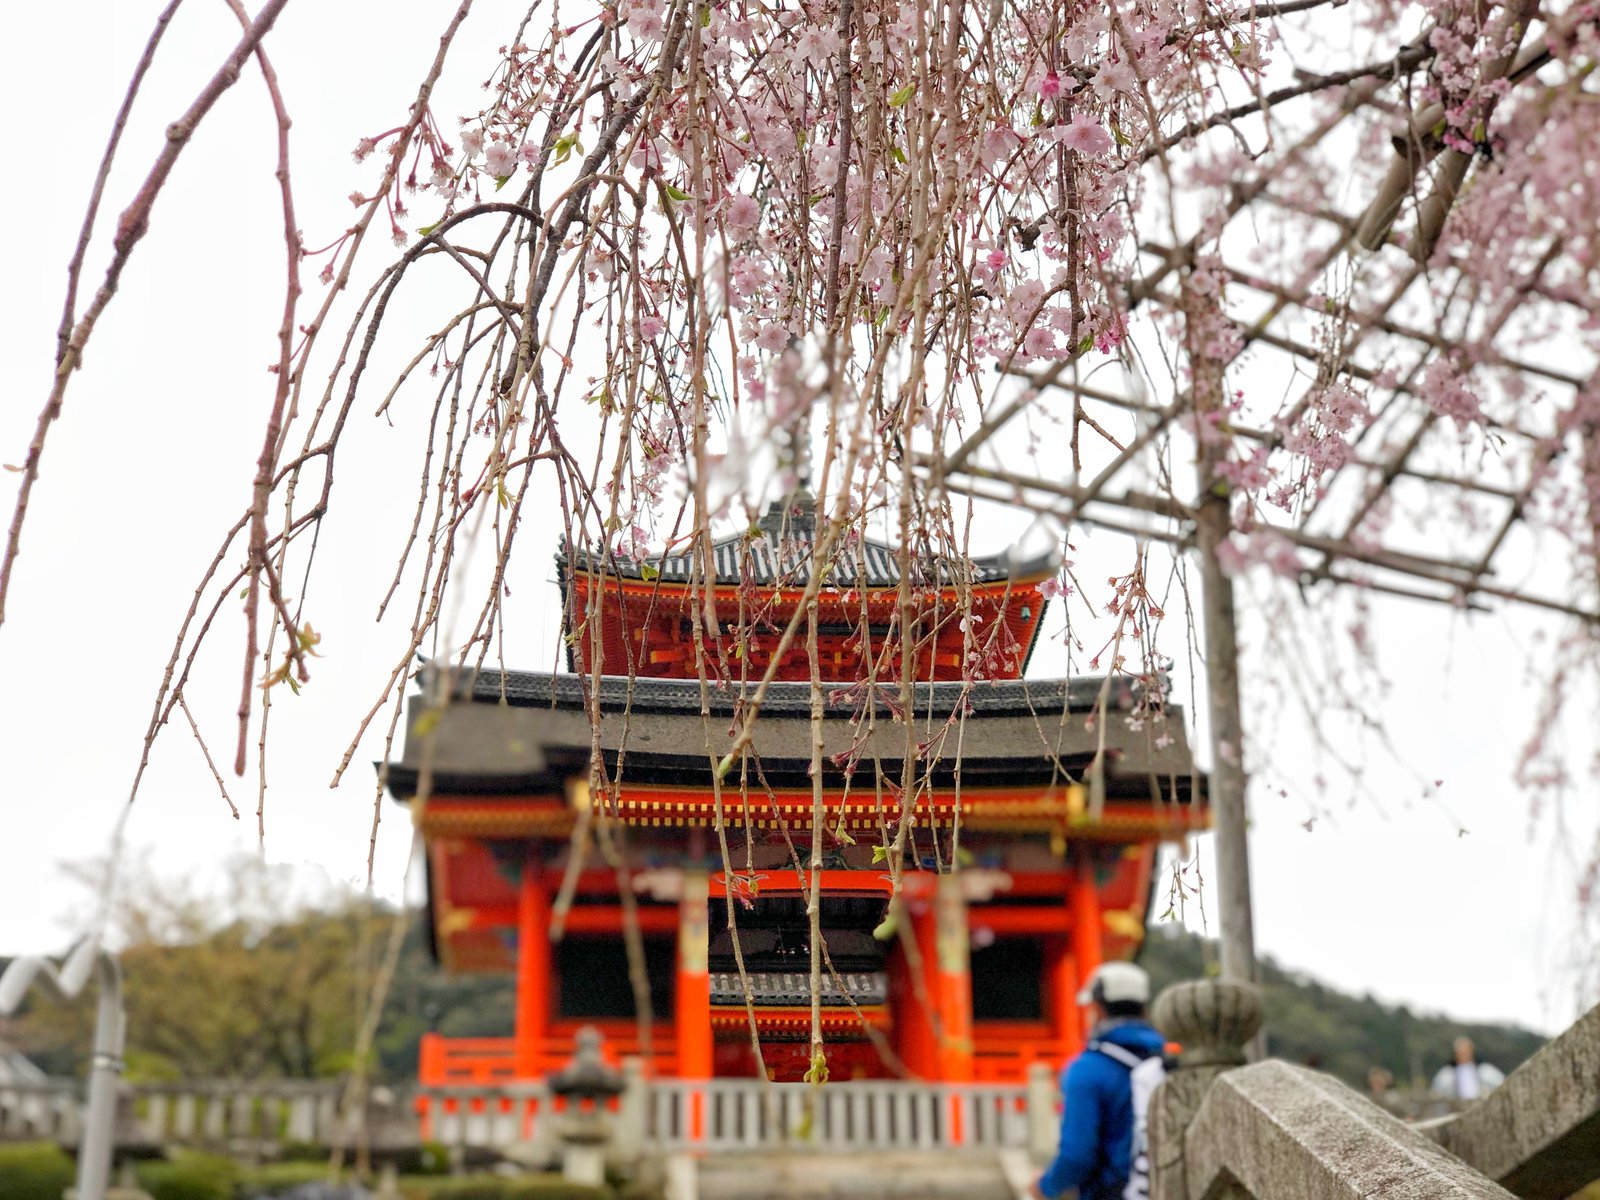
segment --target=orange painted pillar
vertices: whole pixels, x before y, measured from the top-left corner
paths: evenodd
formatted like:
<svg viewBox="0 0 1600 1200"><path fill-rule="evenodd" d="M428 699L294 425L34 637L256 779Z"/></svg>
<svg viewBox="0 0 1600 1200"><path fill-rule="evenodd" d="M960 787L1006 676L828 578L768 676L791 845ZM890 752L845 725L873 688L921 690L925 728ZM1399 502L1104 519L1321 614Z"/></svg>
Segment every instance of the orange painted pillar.
<svg viewBox="0 0 1600 1200"><path fill-rule="evenodd" d="M549 899L532 846L523 867L519 892L517 979L514 1038L515 1071L519 1080L536 1078L546 1073L545 1049L551 1005L552 957L549 933L550 917Z"/></svg>
<svg viewBox="0 0 1600 1200"><path fill-rule="evenodd" d="M1076 964L1079 986L1090 977L1103 960L1102 918L1094 871L1087 855L1081 853L1076 857L1069 896L1072 950ZM1081 1011L1074 1026L1082 1039L1084 1018Z"/></svg>
<svg viewBox="0 0 1600 1200"><path fill-rule="evenodd" d="M945 1083L965 1083L973 1080L974 1047L972 1017L972 990L970 968L970 936L966 906L959 875L939 876L933 903L935 945L930 993L939 1015L938 1077ZM950 1096L949 1139L953 1145L965 1143L965 1108L959 1095Z"/></svg>
<svg viewBox="0 0 1600 1200"><path fill-rule="evenodd" d="M678 957L674 1006L679 1076L686 1080L708 1080L713 1072L713 1045L710 1019L709 938L709 877L704 870L684 870L680 900ZM687 1092L688 1110L686 1117L689 1139L695 1143L704 1139L706 1094L700 1088Z"/></svg>
<svg viewBox="0 0 1600 1200"><path fill-rule="evenodd" d="M924 900L907 898L902 909L908 928L889 953L888 968L896 1052L909 1072L918 1079L935 1080L939 1074L938 1042L931 1011L936 1001L926 982L933 976L927 965L935 950L934 918L932 904ZM922 969L920 976L915 973L913 961L904 946L907 939L914 941Z"/></svg>
<svg viewBox="0 0 1600 1200"><path fill-rule="evenodd" d="M1076 1056L1082 1050L1084 1043L1081 1012L1076 999L1081 983L1075 955L1069 938L1063 935L1050 939L1048 954L1048 986L1052 1024L1056 1037L1064 1043L1064 1057ZM1058 1070L1062 1063L1056 1062L1051 1065Z"/></svg>
<svg viewBox="0 0 1600 1200"><path fill-rule="evenodd" d="M970 938L966 907L959 876L946 875L939 878L935 896L936 977L934 994L942 1027L939 1052L940 1076L948 1082L971 1082L973 1067L972 989L970 970Z"/></svg>

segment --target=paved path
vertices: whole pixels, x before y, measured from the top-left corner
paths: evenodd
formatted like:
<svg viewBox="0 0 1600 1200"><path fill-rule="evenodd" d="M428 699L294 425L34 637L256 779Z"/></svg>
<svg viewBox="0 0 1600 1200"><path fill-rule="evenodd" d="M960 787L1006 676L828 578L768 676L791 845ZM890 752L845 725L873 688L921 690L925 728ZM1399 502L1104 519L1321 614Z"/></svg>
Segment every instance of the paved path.
<svg viewBox="0 0 1600 1200"><path fill-rule="evenodd" d="M1026 1188L1027 1164L1008 1161L984 1152L930 1152L828 1154L824 1153L717 1155L698 1162L679 1160L671 1200L927 1200L1016 1200L1023 1194L1011 1180L1020 1178Z"/></svg>

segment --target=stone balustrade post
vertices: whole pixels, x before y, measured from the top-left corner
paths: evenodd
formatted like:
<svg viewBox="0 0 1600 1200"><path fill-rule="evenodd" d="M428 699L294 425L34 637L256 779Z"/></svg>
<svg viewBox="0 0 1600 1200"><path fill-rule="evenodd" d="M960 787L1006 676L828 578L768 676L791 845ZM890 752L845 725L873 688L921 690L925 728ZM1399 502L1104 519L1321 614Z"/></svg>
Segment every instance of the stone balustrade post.
<svg viewBox="0 0 1600 1200"><path fill-rule="evenodd" d="M1168 1040L1182 1048L1152 1100L1148 1118L1152 1172L1152 1200L1187 1200L1184 1156L1186 1131L1193 1121L1208 1090L1221 1074L1246 1063L1246 1047L1259 1031L1263 1017L1259 991L1254 985L1218 979L1204 979L1171 985L1158 996L1150 1013L1154 1024Z"/></svg>
<svg viewBox="0 0 1600 1200"><path fill-rule="evenodd" d="M1049 1163L1057 1152L1060 1129L1059 1091L1054 1070L1048 1063L1034 1062L1028 1066L1026 1085L1026 1105L1029 1155L1037 1163Z"/></svg>
<svg viewBox="0 0 1600 1200"><path fill-rule="evenodd" d="M633 1163L643 1156L648 1138L648 1109L649 1097L641 1058L629 1057L622 1061L623 1089L619 1097L612 1144L612 1154L617 1161L626 1164Z"/></svg>

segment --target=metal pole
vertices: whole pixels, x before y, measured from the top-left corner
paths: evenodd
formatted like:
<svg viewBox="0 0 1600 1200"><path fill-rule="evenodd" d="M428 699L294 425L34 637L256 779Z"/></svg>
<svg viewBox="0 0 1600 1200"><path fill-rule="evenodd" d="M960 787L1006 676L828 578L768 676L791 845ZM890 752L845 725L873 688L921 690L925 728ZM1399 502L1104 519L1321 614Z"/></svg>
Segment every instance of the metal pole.
<svg viewBox="0 0 1600 1200"><path fill-rule="evenodd" d="M103 1200L108 1187L112 1163L114 1127L118 1095L118 1084L123 1068L125 1021L122 997L122 976L116 959L102 951L98 957L99 994L94 1049L88 1086L88 1099L85 1126L79 1149L77 1169L77 1200Z"/></svg>
<svg viewBox="0 0 1600 1200"><path fill-rule="evenodd" d="M15 959L0 976L0 1016L14 1012L33 983L39 982L58 997L71 999L83 990L91 973L97 973L100 981L94 1049L88 1088L87 1112L78 1150L76 1200L104 1200L109 1184L115 1119L125 1031L121 972L116 959L90 941L81 944L67 957L59 971L49 960L30 956Z"/></svg>

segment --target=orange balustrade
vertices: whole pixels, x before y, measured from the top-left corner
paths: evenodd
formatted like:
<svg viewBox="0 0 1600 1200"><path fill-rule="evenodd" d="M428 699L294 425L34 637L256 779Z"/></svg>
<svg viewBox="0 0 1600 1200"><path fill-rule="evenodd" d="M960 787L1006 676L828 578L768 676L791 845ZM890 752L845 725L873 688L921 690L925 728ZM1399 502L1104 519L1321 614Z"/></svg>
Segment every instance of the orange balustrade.
<svg viewBox="0 0 1600 1200"><path fill-rule="evenodd" d="M552 1020L547 1035L538 1041L531 1059L532 1069L526 1076L519 1071L515 1038L450 1038L430 1032L421 1038L418 1078L424 1086L498 1084L521 1078L541 1078L562 1068L571 1062L578 1028L588 1023L597 1026L603 1034L602 1056L613 1066L630 1057L646 1058L646 1069L660 1078L677 1074L677 1045L670 1025L658 1022L652 1034L650 1056L643 1055L636 1023L624 1020Z"/></svg>

